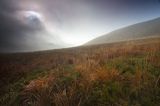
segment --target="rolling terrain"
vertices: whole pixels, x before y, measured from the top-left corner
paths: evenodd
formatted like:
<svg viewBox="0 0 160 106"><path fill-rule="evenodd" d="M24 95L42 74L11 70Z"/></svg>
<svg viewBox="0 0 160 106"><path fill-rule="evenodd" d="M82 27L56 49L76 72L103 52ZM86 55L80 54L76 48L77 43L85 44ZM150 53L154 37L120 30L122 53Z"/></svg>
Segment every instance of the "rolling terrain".
<svg viewBox="0 0 160 106"><path fill-rule="evenodd" d="M117 30L105 35L99 37L92 40L85 44L86 45L94 45L98 44L109 43L123 41L130 40L139 39L143 38L141 39L148 37L155 37L160 36L160 29L159 31L160 25L160 18L156 18L158 19L155 19L148 21L140 23L133 25L123 28Z"/></svg>
<svg viewBox="0 0 160 106"><path fill-rule="evenodd" d="M58 50L54 50L39 52L26 53L4 54L0 54L0 105L3 106L159 106L160 104L160 37L153 38L149 38L136 40L125 41L113 43L104 44L89 46L85 46L66 49Z"/></svg>

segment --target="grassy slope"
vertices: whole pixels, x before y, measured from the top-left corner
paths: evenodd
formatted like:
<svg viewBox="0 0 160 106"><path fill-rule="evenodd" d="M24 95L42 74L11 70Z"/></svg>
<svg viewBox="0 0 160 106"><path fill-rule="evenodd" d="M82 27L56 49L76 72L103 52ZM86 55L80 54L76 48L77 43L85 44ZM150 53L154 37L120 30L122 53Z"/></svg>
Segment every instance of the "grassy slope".
<svg viewBox="0 0 160 106"><path fill-rule="evenodd" d="M90 46L67 49L42 52L19 54L0 54L0 65L1 63L0 72L0 103L3 106L7 105L16 106L20 105L21 106L72 106L107 106L105 105L114 106L156 106L160 106L160 42L160 38L153 38L149 39L144 39L132 41L109 44L102 45Z"/></svg>
<svg viewBox="0 0 160 106"><path fill-rule="evenodd" d="M140 38L153 37L160 36L160 29L159 31L160 23L160 18L156 18L158 19L155 19L148 21L136 24L122 28L114 31L110 33L96 38L92 40L85 44L88 45L92 45L101 44L115 42L130 40L139 38L140 40Z"/></svg>

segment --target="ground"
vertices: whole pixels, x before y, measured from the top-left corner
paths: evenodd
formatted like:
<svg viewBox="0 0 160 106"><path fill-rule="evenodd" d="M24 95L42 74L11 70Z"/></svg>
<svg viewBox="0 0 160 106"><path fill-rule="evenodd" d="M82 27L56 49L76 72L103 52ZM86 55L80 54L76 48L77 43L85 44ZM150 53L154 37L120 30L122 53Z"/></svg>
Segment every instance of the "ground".
<svg viewBox="0 0 160 106"><path fill-rule="evenodd" d="M0 54L0 98L0 104L3 106L160 106L160 38L149 38L145 39L136 40L114 43L90 46L86 46L67 49L46 51L42 52L27 53L7 54Z"/></svg>

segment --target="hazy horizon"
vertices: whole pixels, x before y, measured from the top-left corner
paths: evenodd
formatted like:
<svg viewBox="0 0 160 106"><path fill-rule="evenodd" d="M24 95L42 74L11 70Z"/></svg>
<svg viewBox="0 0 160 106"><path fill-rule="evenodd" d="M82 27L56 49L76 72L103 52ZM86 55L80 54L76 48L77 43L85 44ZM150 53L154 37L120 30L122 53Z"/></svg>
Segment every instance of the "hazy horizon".
<svg viewBox="0 0 160 106"><path fill-rule="evenodd" d="M106 34L115 30L121 28L134 24L145 21L154 19L160 17L160 4L159 0L99 0L44 0L46 1L41 0L35 1L37 0L11 0L13 1L7 0L1 0L0 3L0 52L7 51L25 51L44 50L61 48L68 47L77 46L89 41L99 36Z"/></svg>

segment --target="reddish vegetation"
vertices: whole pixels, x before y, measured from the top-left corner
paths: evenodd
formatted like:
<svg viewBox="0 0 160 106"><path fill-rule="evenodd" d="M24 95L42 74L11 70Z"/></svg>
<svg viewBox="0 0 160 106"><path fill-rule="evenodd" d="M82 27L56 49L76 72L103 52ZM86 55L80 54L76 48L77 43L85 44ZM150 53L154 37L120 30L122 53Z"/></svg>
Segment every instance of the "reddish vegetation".
<svg viewBox="0 0 160 106"><path fill-rule="evenodd" d="M0 90L0 95L3 95L8 92L8 88L11 83L15 83L23 78L27 80L22 87L19 92L18 98L20 98L18 103L27 106L31 104L34 106L43 106L47 105L60 106L91 106L104 104L100 106L111 105L115 106L124 105L129 105L131 100L131 104L139 105L143 104L145 100L139 101L137 94L144 97L150 95L149 101L153 97L158 95L158 91L160 86L160 76L159 72L160 66L160 38L154 38L150 39L144 39L140 40L108 44L74 48L59 50L40 52L31 53L13 54L0 54L0 65L1 63L0 71L0 86L4 86ZM155 106L158 105L158 100L154 100L150 103L154 102ZM36 76L29 80L28 76ZM132 98L136 100L132 102ZM144 92L148 92L145 95ZM113 91L113 93L109 94ZM39 71L36 70L43 70Z"/></svg>

